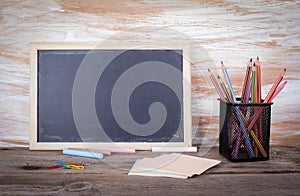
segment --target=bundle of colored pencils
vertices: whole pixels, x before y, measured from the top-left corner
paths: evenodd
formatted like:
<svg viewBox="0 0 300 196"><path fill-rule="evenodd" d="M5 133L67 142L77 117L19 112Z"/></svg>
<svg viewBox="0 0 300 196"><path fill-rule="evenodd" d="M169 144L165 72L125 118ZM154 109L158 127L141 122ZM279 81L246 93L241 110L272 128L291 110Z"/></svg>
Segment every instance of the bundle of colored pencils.
<svg viewBox="0 0 300 196"><path fill-rule="evenodd" d="M242 90L241 100L237 102L227 70L222 61L221 66L224 77L226 82L224 82L218 74L218 82L213 72L209 69L208 70L210 73L210 78L221 100L229 103L238 104L262 104L271 103L274 98L279 94L286 85L287 81L283 82L280 86L280 84L286 71L286 67L283 70L275 81L272 87L266 97L262 100L261 85L261 67L260 62L258 56L256 61L252 63L252 59L248 62ZM244 145L247 151L250 158L258 157L259 153L264 157L267 157L267 154L262 144L262 122L261 115L264 109L263 105L262 107L246 107L234 107L233 126L235 127L235 132L229 141L230 145L234 143L234 147L232 151L232 157L236 157L238 156L241 145Z"/></svg>

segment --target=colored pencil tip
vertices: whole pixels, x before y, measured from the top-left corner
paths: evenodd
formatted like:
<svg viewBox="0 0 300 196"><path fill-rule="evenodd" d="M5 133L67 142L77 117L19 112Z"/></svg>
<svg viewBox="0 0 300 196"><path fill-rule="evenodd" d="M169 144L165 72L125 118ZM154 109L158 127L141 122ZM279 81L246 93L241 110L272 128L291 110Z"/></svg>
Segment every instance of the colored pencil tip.
<svg viewBox="0 0 300 196"><path fill-rule="evenodd" d="M252 58L250 58L250 62L252 62Z"/></svg>
<svg viewBox="0 0 300 196"><path fill-rule="evenodd" d="M221 67L222 69L225 68L225 64L224 66L223 61L221 61Z"/></svg>
<svg viewBox="0 0 300 196"><path fill-rule="evenodd" d="M255 62L254 61L253 66L255 66Z"/></svg>
<svg viewBox="0 0 300 196"><path fill-rule="evenodd" d="M208 67L208 71L211 72L209 68Z"/></svg>
<svg viewBox="0 0 300 196"><path fill-rule="evenodd" d="M284 71L286 71L286 68L284 68Z"/></svg>
<svg viewBox="0 0 300 196"><path fill-rule="evenodd" d="M217 78L220 79L220 77L221 76L217 75Z"/></svg>
<svg viewBox="0 0 300 196"><path fill-rule="evenodd" d="M257 55L257 60L259 60L259 57Z"/></svg>

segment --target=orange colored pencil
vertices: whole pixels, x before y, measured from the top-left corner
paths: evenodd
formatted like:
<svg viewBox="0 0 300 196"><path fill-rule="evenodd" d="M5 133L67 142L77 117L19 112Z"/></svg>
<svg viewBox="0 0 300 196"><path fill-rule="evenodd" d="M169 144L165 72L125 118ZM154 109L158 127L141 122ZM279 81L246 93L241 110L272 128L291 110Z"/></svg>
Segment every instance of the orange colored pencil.
<svg viewBox="0 0 300 196"><path fill-rule="evenodd" d="M255 64L256 64L256 101L257 103L261 103L262 96L261 93L261 67L259 59L259 57L257 56ZM255 134L256 132L258 139L262 142L263 133L262 128L262 122L261 115L257 121L257 123L258 124L254 125Z"/></svg>
<svg viewBox="0 0 300 196"><path fill-rule="evenodd" d="M256 97L257 99L256 93L257 95L256 88L256 72L257 72L256 68L256 64L254 63L252 67L252 82L251 97L251 103L256 103Z"/></svg>

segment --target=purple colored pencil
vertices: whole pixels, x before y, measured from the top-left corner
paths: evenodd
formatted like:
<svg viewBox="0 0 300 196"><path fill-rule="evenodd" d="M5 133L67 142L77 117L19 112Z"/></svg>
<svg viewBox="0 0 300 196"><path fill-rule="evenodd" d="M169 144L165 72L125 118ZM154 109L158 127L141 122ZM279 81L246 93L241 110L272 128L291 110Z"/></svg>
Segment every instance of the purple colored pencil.
<svg viewBox="0 0 300 196"><path fill-rule="evenodd" d="M234 117L232 121L234 126L235 128L236 126L237 133L231 138L235 137L237 139L235 145L234 150L232 152L231 157L232 155L235 159L238 155L238 154L240 146L242 134L241 127L240 128L237 122L238 119L237 119L235 115L234 116ZM235 140L231 141L232 142Z"/></svg>

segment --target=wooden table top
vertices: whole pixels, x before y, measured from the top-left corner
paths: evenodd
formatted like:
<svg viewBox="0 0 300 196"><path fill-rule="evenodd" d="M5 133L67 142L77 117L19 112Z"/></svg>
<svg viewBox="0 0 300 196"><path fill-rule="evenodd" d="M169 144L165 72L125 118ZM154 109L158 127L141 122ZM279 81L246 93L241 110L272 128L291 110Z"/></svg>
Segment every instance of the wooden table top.
<svg viewBox="0 0 300 196"><path fill-rule="evenodd" d="M258 162L244 162L234 163L230 162L219 154L217 147L210 149L204 157L222 160L221 164L205 172L204 174L187 179L177 179L161 177L127 176L128 172L136 159L147 157L156 157L162 153L156 153L141 151L134 154L114 154L106 157L102 160L62 155L61 151L30 151L26 148L0 148L0 159L2 162L0 166L0 195L61 195L70 194L89 195L93 194L106 195L134 195L138 194L155 195L160 194L175 195L222 195L226 194L261 195L300 195L300 147L282 147L272 146L270 150L270 160ZM62 161L67 163L82 162L86 165L84 170L63 169L45 170L46 166L54 165L56 161ZM185 153L192 155L199 156L199 153Z"/></svg>

